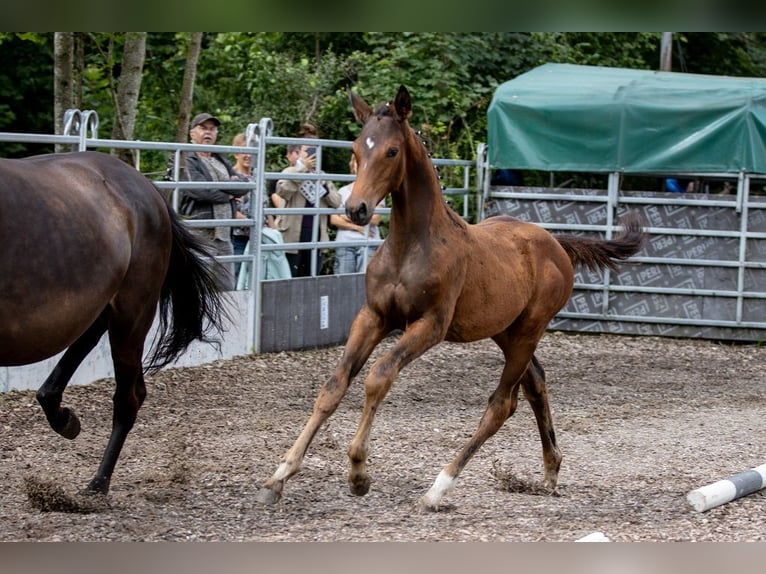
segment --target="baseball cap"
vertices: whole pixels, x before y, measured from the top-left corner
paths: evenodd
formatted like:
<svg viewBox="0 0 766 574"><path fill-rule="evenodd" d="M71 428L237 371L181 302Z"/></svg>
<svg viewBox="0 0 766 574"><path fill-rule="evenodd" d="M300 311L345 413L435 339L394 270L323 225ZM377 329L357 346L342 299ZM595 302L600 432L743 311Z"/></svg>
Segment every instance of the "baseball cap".
<svg viewBox="0 0 766 574"><path fill-rule="evenodd" d="M206 112L195 115L192 121L190 127L192 129L208 120L211 120L218 126L222 125L219 119L211 114Z"/></svg>

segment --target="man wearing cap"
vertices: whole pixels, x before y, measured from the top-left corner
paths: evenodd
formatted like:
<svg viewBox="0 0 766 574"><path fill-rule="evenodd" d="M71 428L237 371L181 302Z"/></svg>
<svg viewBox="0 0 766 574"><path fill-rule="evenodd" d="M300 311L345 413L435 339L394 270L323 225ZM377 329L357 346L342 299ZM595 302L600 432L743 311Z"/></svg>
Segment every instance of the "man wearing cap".
<svg viewBox="0 0 766 574"><path fill-rule="evenodd" d="M181 214L191 219L234 219L236 215L236 205L235 198L247 194L247 189L236 190L232 189L224 190L211 186L210 188L182 190L180 208ZM186 178L191 181L227 182L231 180L235 173L229 161L219 153L208 151L195 151L185 153ZM217 140L220 123L218 118L209 113L200 113L193 118L190 127L190 141L195 144L214 145ZM231 227L222 226L211 228L192 228L192 231L206 238L213 247L214 255L222 256L234 254L231 239ZM233 263L225 263L217 268L217 276L221 290L234 290Z"/></svg>

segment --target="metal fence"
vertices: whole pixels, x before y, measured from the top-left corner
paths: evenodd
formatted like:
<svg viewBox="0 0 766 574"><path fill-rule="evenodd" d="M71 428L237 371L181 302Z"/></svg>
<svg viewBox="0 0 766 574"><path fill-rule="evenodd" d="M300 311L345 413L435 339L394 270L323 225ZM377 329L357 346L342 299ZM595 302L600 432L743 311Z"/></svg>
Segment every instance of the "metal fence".
<svg viewBox="0 0 766 574"><path fill-rule="evenodd" d="M752 342L766 340L766 175L741 173L703 176L732 182L736 194L679 194L624 189L625 174L608 174L606 187L582 189L558 187L552 182L548 187L491 187L485 145L480 143L475 161L434 159L436 167L446 166L462 174L462 186L444 189L445 199L462 196L462 216L478 220L505 212L551 230L611 237L617 232L619 215L628 208L642 211L650 238L645 250L615 273L578 270L572 299L549 326L557 330L695 337ZM230 293L226 298L233 321L217 354L203 345L193 346L177 363L188 366L243 354L298 349L344 343L352 319L364 299L364 275L319 276L315 264L313 277L266 281L260 276L261 253L289 249L328 249L361 243L319 242L316 225L313 242L273 245L255 242L251 254L220 258L224 261L250 263L250 289ZM353 181L353 175L337 173L290 175L266 170L265 158L268 147L295 144L317 145L320 169L323 148L350 148L351 142L274 136L272 123L267 118L246 127L247 146L204 146L167 142L148 142L98 139L98 115L92 111L69 110L66 115L63 135L0 133L0 141L51 144L76 150L125 148L135 150L135 167L141 172L141 152L149 150L175 156L177 167L182 152L204 150L226 153L251 153L254 157L253 182L221 183L220 188L250 189L254 211L251 219L188 221L189 227L250 226L252 236L259 237L264 214L281 215L289 210L262 207L269 182L280 179L330 180L338 183ZM36 388L57 361L57 357L29 366L0 368L0 390ZM107 341L103 340L77 372L72 384L82 384L113 375ZM174 181L154 181L158 187L167 191L177 209L181 189L210 186L206 182L183 182L176 171ZM288 212L327 215L343 211L318 207Z"/></svg>
<svg viewBox="0 0 766 574"><path fill-rule="evenodd" d="M503 213L537 223L550 230L611 238L618 230L618 217L627 210L638 210L642 214L649 237L646 247L630 263L620 265L617 272L577 270L573 297L551 324L551 328L564 330L691 337L748 341L766 341L766 178L765 174L685 174L721 184L730 182L733 193L673 193L661 191L621 189L629 175L618 173L608 174L606 189L582 189L511 186L495 187L489 185L486 160L481 169L485 217ZM480 149L479 158L486 158Z"/></svg>
<svg viewBox="0 0 766 574"><path fill-rule="evenodd" d="M313 181L319 185L322 180L343 184L353 181L356 177L348 173L284 173L266 170L267 148L292 144L317 146L317 171L321 172L323 151L332 148L350 150L352 142L348 141L275 136L273 123L268 117L244 127L246 146L236 146L218 144L210 146L187 143L131 141L98 138L98 114L94 111L69 110L65 115L63 135L0 133L0 141L54 144L68 147L71 151L128 149L135 150L135 168L142 172L141 151L163 152L173 157L173 172L168 180L155 174L147 174L159 188L167 192L174 207L178 211L182 189L209 188L209 182L184 181L182 175L182 153L197 151L213 151L223 154L248 153L253 156L252 182L231 181L215 183L218 189L246 189L250 191L251 217L247 219L185 220L189 228L232 227L250 227L250 237L260 237L265 215L308 214L327 216L344 213L343 209L316 207L302 208L263 208L270 182L282 179ZM246 348L256 353L263 350L262 324L265 314L269 320L266 350L278 350L277 343L286 339L273 329L293 323L289 317L305 317L308 309L315 307L314 297L292 297L292 308L277 307L281 315L263 312L264 287L272 290L265 295L274 305L280 299L273 293L283 288L269 284L296 279L278 280L264 279L261 274L262 254L271 251L312 250L312 278L321 279L317 256L318 250L365 245L379 245L382 240L334 241L319 242L319 219L315 216L311 242L272 244L252 241L248 254L217 257L219 261L227 263L247 262L249 277L247 284L249 316L245 318ZM304 333L303 343L294 336L289 337L291 349L343 342L350 321L364 299L358 278L349 278L331 289L337 293L347 291L353 296L344 302L354 310L349 319L347 309L337 312L344 319L333 328L330 334L313 335L309 329L292 329ZM474 161L433 158L435 167L455 169L462 180L462 186L443 188L444 197L462 197L462 215L466 218L477 210L479 195L471 177L476 165ZM304 281L289 288L291 293L299 289L318 290L316 295L325 288L316 286L316 282ZM321 300L323 316L334 311ZM389 207L377 210L385 215L391 212Z"/></svg>
<svg viewBox="0 0 766 574"><path fill-rule="evenodd" d="M573 298L551 323L551 329L684 336L760 341L766 338L766 195L751 191L766 182L765 174L706 174L707 179L733 180L736 193L725 195L622 190L625 174L608 173L606 189L577 189L550 187L490 187L486 145L480 144L475 161L434 159L433 164L461 171L462 186L444 189L445 197L462 196L462 217L481 219L502 212L537 223L550 230L610 237L618 231L618 217L627 208L642 211L650 238L646 249L630 264L621 266L617 273L578 270ZM318 207L299 209L262 208L270 182L280 179L329 180L343 184L355 179L348 173L287 174L265 169L268 147L301 144L317 146L318 167L321 171L323 150L331 148L350 149L350 141L280 137L273 134L274 126L268 117L245 127L246 146L112 140L97 138L98 118L94 111L71 110L66 113L64 135L0 133L0 141L53 143L77 149L136 149L136 168L141 171L141 151L152 150L176 155L174 164L179 170L183 152L204 150L222 153L251 153L253 157L253 181L220 183L221 189L250 189L253 216L249 219L187 221L190 227L234 226L251 228L251 237L259 237L264 215L304 214L329 215L343 210ZM313 258L312 276L318 278L316 251L365 244L359 242L320 242L316 216L311 242L276 244L252 243L250 254L221 257L223 262L249 262L248 350L262 352L263 290L272 280L261 279L262 254L269 251L312 249ZM176 209L182 189L208 187L209 183L183 181L177 170L173 181L155 180L156 186L169 192ZM273 332L284 318L273 317L268 348L273 349L282 335ZM358 308L364 297L358 281L348 289L356 299L350 303ZM332 343L343 341L345 321L340 333L330 337ZM274 293L266 293L272 303L275 299Z"/></svg>

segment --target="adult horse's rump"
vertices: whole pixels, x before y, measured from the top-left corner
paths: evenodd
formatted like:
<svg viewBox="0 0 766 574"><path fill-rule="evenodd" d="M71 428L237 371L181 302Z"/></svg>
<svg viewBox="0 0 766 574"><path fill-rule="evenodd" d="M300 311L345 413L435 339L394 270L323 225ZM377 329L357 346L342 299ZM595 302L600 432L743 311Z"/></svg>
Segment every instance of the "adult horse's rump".
<svg viewBox="0 0 766 574"><path fill-rule="evenodd" d="M323 422L334 412L352 380L380 341L394 329L404 330L401 338L371 367L365 383L365 402L359 426L348 451L351 467L348 480L352 494L364 495L372 482L367 472L369 437L375 413L402 368L441 341L467 342L491 337L504 354L505 366L476 432L439 475L421 502L424 508L437 510L444 495L453 488L462 469L477 450L515 412L520 387L534 410L542 443L546 486L556 488L561 455L557 446L547 396L544 371L533 353L551 319L567 303L572 291L575 264L604 269L639 252L644 239L639 218L630 215L623 219L623 234L612 240L596 240L570 235L553 236L542 227L503 216L471 226L445 204L435 170L424 144L407 122L411 112L410 95L402 85L394 101L372 110L358 95L350 94L354 112L363 127L352 148L358 164L357 180L346 204L347 215L358 225L365 225L384 196L391 195L390 233L368 265L366 273L366 301L353 322L343 354L331 377L321 387L309 420L271 478L259 489L258 500L269 504L279 500L286 481L297 472L310 443Z"/></svg>
<svg viewBox="0 0 766 574"><path fill-rule="evenodd" d="M201 258L207 255L204 246L187 231L153 183L129 165L109 155L93 152L36 156L24 159L0 159L0 360L2 367L37 362L67 349L36 395L53 429L66 438L75 439L81 426L74 412L61 405L63 392L77 367L106 332L109 336L116 383L111 435L100 465L87 490L107 494L118 456L146 395L142 359L144 344L159 305L159 333L146 369L153 371L174 361L194 339L205 340L209 330L221 330L222 304L209 267Z"/></svg>

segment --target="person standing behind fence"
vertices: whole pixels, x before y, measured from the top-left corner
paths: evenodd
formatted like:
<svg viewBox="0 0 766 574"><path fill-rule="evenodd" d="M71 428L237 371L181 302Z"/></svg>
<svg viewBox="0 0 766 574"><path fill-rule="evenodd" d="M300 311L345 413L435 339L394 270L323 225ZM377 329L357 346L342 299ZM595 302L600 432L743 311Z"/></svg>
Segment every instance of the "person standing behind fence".
<svg viewBox="0 0 766 574"><path fill-rule="evenodd" d="M338 208L341 202L341 198L333 183L325 180L318 187L315 181L288 180L282 179L277 181L276 193L285 200L285 208L316 207L317 195L320 207ZM279 226L284 238L285 243L311 242L315 215L311 214L282 215ZM293 278L311 276L311 249L286 251ZM305 173L314 172L316 167L316 149L305 145L300 147L295 165L282 169L282 173ZM329 242L328 225L328 215L319 215L319 241ZM317 252L317 275L321 272L323 260L322 249Z"/></svg>
<svg viewBox="0 0 766 574"><path fill-rule="evenodd" d="M268 187L268 193L272 204L277 208L283 208L285 205L285 200L277 194L276 188L278 180L270 180ZM300 155L301 147L303 146L296 144L288 144L286 147L286 152L285 156L288 162L288 167L295 166L297 160ZM277 215L274 222L275 228L280 230L282 229L281 220L283 216L281 215Z"/></svg>
<svg viewBox="0 0 766 574"><path fill-rule="evenodd" d="M235 162L232 167L235 172L231 179L234 181L240 181L247 182L252 181L252 155L247 153L234 153L233 155ZM235 255L242 255L249 240L251 227L234 227L232 230L232 237L233 251ZM244 195L235 199L237 208L236 215L236 219L248 219L252 217L251 208L252 191ZM247 146L246 137L244 133L238 133L232 138L232 146ZM234 274L237 278L241 264L235 263Z"/></svg>
<svg viewBox="0 0 766 574"><path fill-rule="evenodd" d="M236 198L248 193L248 189L232 190L225 190L212 186L207 188L182 190L180 209L181 214L190 219L234 219L236 215ZM235 174L230 162L219 153L207 151L185 152L185 164L186 176L189 181L229 182ZM213 145L217 142L220 119L208 113L200 113L193 118L190 127L190 141L195 144ZM192 232L206 239L212 247L213 254L217 256L233 255L233 245L231 239L231 227L219 226L212 228L191 228ZM225 291L234 289L233 263L225 263L216 267L216 275L220 289Z"/></svg>
<svg viewBox="0 0 766 574"><path fill-rule="evenodd" d="M330 214L330 223L337 228L335 242L364 240L368 238L372 240L380 240L379 222L382 216L378 213L374 213L367 227L356 225L344 214ZM343 274L364 272L368 262L377 249L377 245L343 246L338 245L335 250L334 274ZM353 189L354 181L338 189L341 197L341 207L345 207L346 202ZM349 164L350 172L356 174L357 163L355 158L352 154ZM384 203L378 206L383 207Z"/></svg>

